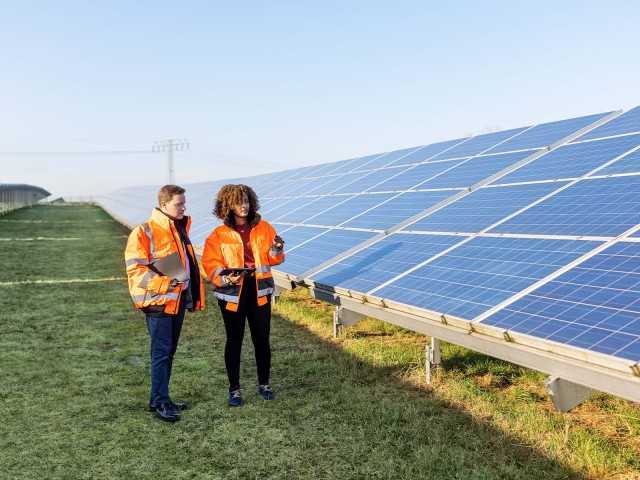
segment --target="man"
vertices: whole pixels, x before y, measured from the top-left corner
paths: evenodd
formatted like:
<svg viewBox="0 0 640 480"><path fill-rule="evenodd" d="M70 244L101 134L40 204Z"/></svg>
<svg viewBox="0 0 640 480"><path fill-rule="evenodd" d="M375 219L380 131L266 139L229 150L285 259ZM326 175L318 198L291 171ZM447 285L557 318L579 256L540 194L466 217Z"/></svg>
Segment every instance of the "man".
<svg viewBox="0 0 640 480"><path fill-rule="evenodd" d="M125 252L125 258L130 292L135 306L144 312L151 341L151 386L149 410L162 420L174 422L180 419L179 411L187 409L187 404L173 402L169 395L169 383L174 355L176 351L186 309L191 312L205 309L205 295L196 257L188 235L191 219L184 215L186 208L185 189L175 185L164 185L158 193L158 207L153 210L150 218L143 224L135 228L129 236ZM179 256L178 268L181 275L176 275L176 268L158 267L162 260L173 254Z"/></svg>

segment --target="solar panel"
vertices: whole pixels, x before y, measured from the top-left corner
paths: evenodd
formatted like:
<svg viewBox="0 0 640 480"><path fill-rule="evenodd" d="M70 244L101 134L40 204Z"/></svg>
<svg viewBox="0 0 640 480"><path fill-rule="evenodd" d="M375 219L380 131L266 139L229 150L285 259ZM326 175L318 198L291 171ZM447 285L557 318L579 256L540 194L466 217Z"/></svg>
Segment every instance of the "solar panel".
<svg viewBox="0 0 640 480"><path fill-rule="evenodd" d="M399 192L414 189L460 164L461 160L451 160L445 161L431 162L408 166L392 169L392 168L379 171L377 178L380 181L367 189L371 192Z"/></svg>
<svg viewBox="0 0 640 480"><path fill-rule="evenodd" d="M534 235L561 235L615 237L640 223L640 176L627 176L625 177L591 178L580 180L496 227L489 232Z"/></svg>
<svg viewBox="0 0 640 480"><path fill-rule="evenodd" d="M481 188L414 223L406 227L407 231L438 232L464 232L473 233L481 231L558 189L561 183L556 182L552 183L540 183Z"/></svg>
<svg viewBox="0 0 640 480"><path fill-rule="evenodd" d="M333 207L305 220L304 223L328 226L338 226L354 217L362 212L365 212L385 201L389 200L392 194L383 194L364 194L356 195Z"/></svg>
<svg viewBox="0 0 640 480"><path fill-rule="evenodd" d="M506 183L527 182L558 179L578 178L614 159L626 153L640 144L640 135L608 138L579 143L574 143L563 146L510 173L504 177L500 178L499 183ZM613 169L608 172L613 173Z"/></svg>
<svg viewBox="0 0 640 480"><path fill-rule="evenodd" d="M448 170L435 178L430 179L419 185L419 188L459 188L470 187L512 165L530 155L530 152L512 152L512 153L484 156L478 156L461 162L453 168Z"/></svg>
<svg viewBox="0 0 640 480"><path fill-rule="evenodd" d="M578 138L581 140L585 140L632 133L640 133L640 107L635 107L635 108L600 126L590 132L588 132Z"/></svg>
<svg viewBox="0 0 640 480"><path fill-rule="evenodd" d="M302 223L311 218L353 197L352 195L342 195L338 196L324 196L314 197L307 203L279 217L272 217L274 221L290 223Z"/></svg>
<svg viewBox="0 0 640 480"><path fill-rule="evenodd" d="M433 160L444 159L450 159L477 155L485 152L493 148L499 144L525 131L530 127L521 128L498 132L480 135L473 137L466 141L434 157Z"/></svg>
<svg viewBox="0 0 640 480"><path fill-rule="evenodd" d="M588 126L610 114L612 112L604 113L538 125L488 150L487 153L495 153L521 150L539 148L553 145L567 136Z"/></svg>
<svg viewBox="0 0 640 480"><path fill-rule="evenodd" d="M345 222L343 226L347 228L368 228L385 231L431 207L449 198L457 191L445 190L431 191L409 192L397 194L391 194L388 200L379 204L376 208L366 211Z"/></svg>
<svg viewBox="0 0 640 480"><path fill-rule="evenodd" d="M391 280L401 272L406 271L459 242L461 237L440 235L419 235L395 234L389 236L365 249L352 255L320 272L312 277L313 281L320 284L352 290L359 292L367 292Z"/></svg>
<svg viewBox="0 0 640 480"><path fill-rule="evenodd" d="M387 166L404 166L429 161L439 154L449 151L452 148L464 142L469 139L466 138L462 139L458 139L442 142L440 142L424 146L405 156L399 158Z"/></svg>
<svg viewBox="0 0 640 480"><path fill-rule="evenodd" d="M522 238L506 238L476 237L387 285L367 292L378 297L385 298L435 312L471 319L549 274L566 265L596 246L596 242Z"/></svg>
<svg viewBox="0 0 640 480"><path fill-rule="evenodd" d="M376 314L427 333L436 331L442 336L512 361L552 372L561 368L563 376L640 402L640 353L640 107L625 113L603 113L414 147L232 181L254 185L263 205L261 212L286 241L286 262L274 268L277 278L301 282L326 299L366 314ZM213 197L225 180L187 185L188 207L193 219L192 240L200 245L219 221L212 216ZM111 213L141 224L155 203L156 186L139 189L127 189L100 200ZM613 383L607 380L613 371L618 375Z"/></svg>
<svg viewBox="0 0 640 480"><path fill-rule="evenodd" d="M355 168L353 171L364 171L373 170L387 166L389 166L395 162L409 155L422 147L412 147L387 153L366 163Z"/></svg>
<svg viewBox="0 0 640 480"><path fill-rule="evenodd" d="M640 145L640 139L635 136L630 137L620 137L625 138L634 139L636 146L634 151L628 153L622 158L598 171L598 175L610 175L630 173L636 173L640 172L640 151L636 145Z"/></svg>
<svg viewBox="0 0 640 480"><path fill-rule="evenodd" d="M319 235L297 244L294 241L292 247L289 240L289 233L298 234L295 232L283 230L282 235L287 245L286 256L286 261L287 265L286 272L294 276L297 276L309 270L323 262L330 259L371 238L375 235L373 232L333 229L324 229L319 232ZM292 230L303 228L304 227L296 227Z"/></svg>
<svg viewBox="0 0 640 480"><path fill-rule="evenodd" d="M483 323L544 339L638 362L640 358L640 242L618 242L579 265L571 269L483 320Z"/></svg>

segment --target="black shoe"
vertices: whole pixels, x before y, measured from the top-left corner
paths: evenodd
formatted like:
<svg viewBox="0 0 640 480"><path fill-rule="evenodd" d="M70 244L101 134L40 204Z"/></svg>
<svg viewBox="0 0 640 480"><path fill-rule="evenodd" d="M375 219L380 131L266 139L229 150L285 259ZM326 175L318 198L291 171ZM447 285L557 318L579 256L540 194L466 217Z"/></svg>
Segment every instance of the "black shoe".
<svg viewBox="0 0 640 480"><path fill-rule="evenodd" d="M190 408L188 404L186 403L176 403L172 401L168 402L173 406L174 409L180 411L184 410L188 410ZM152 404L153 403L149 403L148 408L149 412L155 412L157 408L158 407Z"/></svg>
<svg viewBox="0 0 640 480"><path fill-rule="evenodd" d="M166 403L157 407L155 411L155 415L159 418L166 421L173 422L180 420L180 416L177 410L173 407L171 403Z"/></svg>
<svg viewBox="0 0 640 480"><path fill-rule="evenodd" d="M175 402L171 401L171 405L178 411L187 410L190 408L188 404L186 403Z"/></svg>

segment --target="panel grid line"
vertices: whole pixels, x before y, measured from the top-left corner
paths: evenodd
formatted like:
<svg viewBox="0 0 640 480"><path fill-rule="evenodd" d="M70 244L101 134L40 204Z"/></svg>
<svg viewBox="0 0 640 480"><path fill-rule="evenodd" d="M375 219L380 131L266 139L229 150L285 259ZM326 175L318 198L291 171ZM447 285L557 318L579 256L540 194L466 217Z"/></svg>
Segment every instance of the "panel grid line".
<svg viewBox="0 0 640 480"><path fill-rule="evenodd" d="M527 288L519 292L503 302L473 319L472 322L479 323L491 315L513 303L519 299L532 292L541 286L546 284L572 268L577 266L601 252L612 245L618 242L618 240L627 237L640 230L640 223L634 227L626 231L622 234L595 248L590 252L561 268Z"/></svg>

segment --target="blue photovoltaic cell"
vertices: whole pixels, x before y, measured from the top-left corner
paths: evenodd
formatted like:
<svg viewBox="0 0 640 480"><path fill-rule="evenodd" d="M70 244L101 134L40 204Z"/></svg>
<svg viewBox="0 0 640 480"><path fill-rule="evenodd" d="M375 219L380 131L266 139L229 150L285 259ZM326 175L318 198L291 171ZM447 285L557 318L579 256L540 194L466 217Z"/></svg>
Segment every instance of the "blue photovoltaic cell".
<svg viewBox="0 0 640 480"><path fill-rule="evenodd" d="M333 175L337 175L341 173L351 172L355 166L362 162L366 162L368 157L351 158L347 160L340 160L331 164L334 167L327 173ZM370 155L374 157L376 155Z"/></svg>
<svg viewBox="0 0 640 480"><path fill-rule="evenodd" d="M371 238L376 234L372 232L354 231L348 230L332 229L323 234L319 237L293 248L288 247L288 241L289 231L283 237L287 248L285 262L277 267L278 270L294 275L298 276L311 269L331 259L353 247Z"/></svg>
<svg viewBox="0 0 640 480"><path fill-rule="evenodd" d="M267 190L263 189L256 191L259 199L268 199L292 197L297 195L297 192L305 193L311 186L316 189L318 180L316 179L300 179L296 180L291 180L275 183ZM327 182L332 177L325 177Z"/></svg>
<svg viewBox="0 0 640 480"><path fill-rule="evenodd" d="M391 300L438 313L443 313L470 320L573 261L597 246L598 242L521 238L499 238L477 237L380 289L370 293L374 296Z"/></svg>
<svg viewBox="0 0 640 480"><path fill-rule="evenodd" d="M281 199L276 199L270 202L268 205L261 208L260 212L267 221L274 220L281 218L286 218L289 214L318 199L318 197L306 197L302 198L288 199L289 198Z"/></svg>
<svg viewBox="0 0 640 480"><path fill-rule="evenodd" d="M618 160L609 166L595 173L594 175L606 175L630 173L640 173L640 149L633 152ZM640 137L636 139L636 140L640 146ZM618 137L621 138L631 138L629 137Z"/></svg>
<svg viewBox="0 0 640 480"><path fill-rule="evenodd" d="M332 171L324 172L332 175L346 173L351 172L372 160L384 154L383 152L375 154L344 161L333 162L334 168L330 170Z"/></svg>
<svg viewBox="0 0 640 480"><path fill-rule="evenodd" d="M581 180L489 231L492 233L592 236L602 236L607 237L619 235L640 222L640 176L598 178Z"/></svg>
<svg viewBox="0 0 640 480"><path fill-rule="evenodd" d="M360 173L360 178L342 187L338 188L333 192L334 194L347 193L361 193L370 189L378 190L375 186L389 178L397 175L406 170L409 167L401 167L397 168L387 168L363 172Z"/></svg>
<svg viewBox="0 0 640 480"><path fill-rule="evenodd" d="M498 132L480 135L476 136L457 146L433 158L434 160L443 159L448 159L471 156L477 155L483 153L490 148L512 137L525 130L530 127L521 128Z"/></svg>
<svg viewBox="0 0 640 480"><path fill-rule="evenodd" d="M540 157L494 182L502 184L509 183L559 179L577 178L587 174L594 169L617 157L637 145L640 141L637 135L609 138L572 144L560 147Z"/></svg>
<svg viewBox="0 0 640 480"><path fill-rule="evenodd" d="M460 160L454 160L452 161L444 161L421 164L409 167L403 167L400 169L392 169L397 172L393 175L389 168L382 171L386 175L386 179L368 190L374 192L378 191L382 192L387 191L403 191L411 189L437 176L459 164Z"/></svg>
<svg viewBox="0 0 640 480"><path fill-rule="evenodd" d="M150 216L153 206L147 204L150 202L131 202L132 199L128 196L129 192L125 195L123 190L119 190L109 195L98 198L100 203L109 213L118 216L130 222L134 225L138 225L146 221ZM126 204L121 201L120 198L124 198L131 204ZM156 197L158 188L154 188Z"/></svg>
<svg viewBox="0 0 640 480"><path fill-rule="evenodd" d="M423 235L393 234L361 251L352 255L320 272L312 277L313 281L326 285L337 286L361 293L365 293L430 258L462 240L460 236Z"/></svg>
<svg viewBox="0 0 640 480"><path fill-rule="evenodd" d="M284 171L276 172L279 174L272 181L266 182L267 184L276 182L281 181L284 177L288 180L292 180L298 178L303 178L307 173L317 169L321 166L319 165L311 165L313 166L308 166L285 170Z"/></svg>
<svg viewBox="0 0 640 480"><path fill-rule="evenodd" d="M277 172L283 174L278 178L289 180L296 180L312 178L316 178L320 175L325 174L328 168L335 169L338 162L334 162L330 163L325 163L311 166L307 167L303 167L285 172ZM354 160L352 159L348 160L344 160L341 162L349 162Z"/></svg>
<svg viewBox="0 0 640 480"><path fill-rule="evenodd" d="M640 107L636 107L631 110L626 112L612 120L583 135L578 138L579 141L595 138L600 138L609 136L640 132Z"/></svg>
<svg viewBox="0 0 640 480"><path fill-rule="evenodd" d="M276 222L269 222L276 231L283 239L285 242L285 250L288 256L288 251L298 246L312 238L328 231L326 228L318 228L302 226L292 226L280 224Z"/></svg>
<svg viewBox="0 0 640 480"><path fill-rule="evenodd" d="M640 243L618 242L591 258L566 272L503 309L483 320L482 323L512 331L583 348L593 351L634 361L640 361Z"/></svg>
<svg viewBox="0 0 640 480"><path fill-rule="evenodd" d="M481 188L406 227L405 230L412 231L453 232L478 232L488 227L559 188L566 183L555 182L549 183L514 185L501 187Z"/></svg>
<svg viewBox="0 0 640 480"><path fill-rule="evenodd" d="M353 164L361 159L348 159L334 162L327 163L322 165L323 168L321 168L313 172L313 175L307 175L307 178L320 178L324 176L331 175L336 175L343 171L349 171Z"/></svg>
<svg viewBox="0 0 640 480"><path fill-rule="evenodd" d="M208 236L212 233L214 229L222 223L220 220L212 216L209 218L205 218L196 220L194 219L192 220L192 224L189 236L191 241L193 245L199 245L204 246L205 241Z"/></svg>
<svg viewBox="0 0 640 480"><path fill-rule="evenodd" d="M365 213L345 223L343 226L350 228L362 228L382 230L387 230L396 225L433 206L445 199L459 192L451 189L438 191L409 192L401 194Z"/></svg>
<svg viewBox="0 0 640 480"><path fill-rule="evenodd" d="M409 165L428 161L437 155L446 151L465 141L466 139L457 139L449 141L436 143L424 146L413 152L395 161L391 164L389 166Z"/></svg>
<svg viewBox="0 0 640 480"><path fill-rule="evenodd" d="M306 219L305 223L314 225L333 226L337 226L357 215L368 210L373 207L389 199L393 194L387 193L385 194L362 194L352 197L332 208L316 216Z"/></svg>
<svg viewBox="0 0 640 480"><path fill-rule="evenodd" d="M312 184L307 186L305 194L308 195L321 195L332 194L338 189L358 180L362 177L362 172L355 173L346 173L334 176L329 176L330 180L325 182L323 178L318 179L317 187Z"/></svg>
<svg viewBox="0 0 640 480"><path fill-rule="evenodd" d="M335 184L337 176L326 176L309 179L301 179L279 190L274 198L283 198L281 199L294 198L309 195L312 190L316 191L315 195L322 194L319 192L331 193L335 188Z"/></svg>
<svg viewBox="0 0 640 480"><path fill-rule="evenodd" d="M304 198L299 199L302 206L296 209L291 208L288 212L276 217L272 216L272 220L287 223L303 223L309 218L314 216L347 200L353 196L350 195L342 195L338 196L327 196L317 197L311 201L305 204L308 199Z"/></svg>
<svg viewBox="0 0 640 480"><path fill-rule="evenodd" d="M610 114L612 112L603 113L554 122L542 124L536 126L512 139L507 141L502 144L491 149L486 153L494 153L547 147L556 143L566 137L592 124L598 120Z"/></svg>
<svg viewBox="0 0 640 480"><path fill-rule="evenodd" d="M474 157L467 161L462 161L456 167L451 169L439 176L416 187L422 189L427 188L431 189L436 188L459 188L470 187L514 164L532 154L533 152L528 151L494 155Z"/></svg>
<svg viewBox="0 0 640 480"><path fill-rule="evenodd" d="M416 150L421 147L411 147L413 148L408 148L394 151L387 153L384 155L370 161L363 165L359 166L354 171L370 170L384 167L389 165L393 163L397 160L402 158L410 154Z"/></svg>

